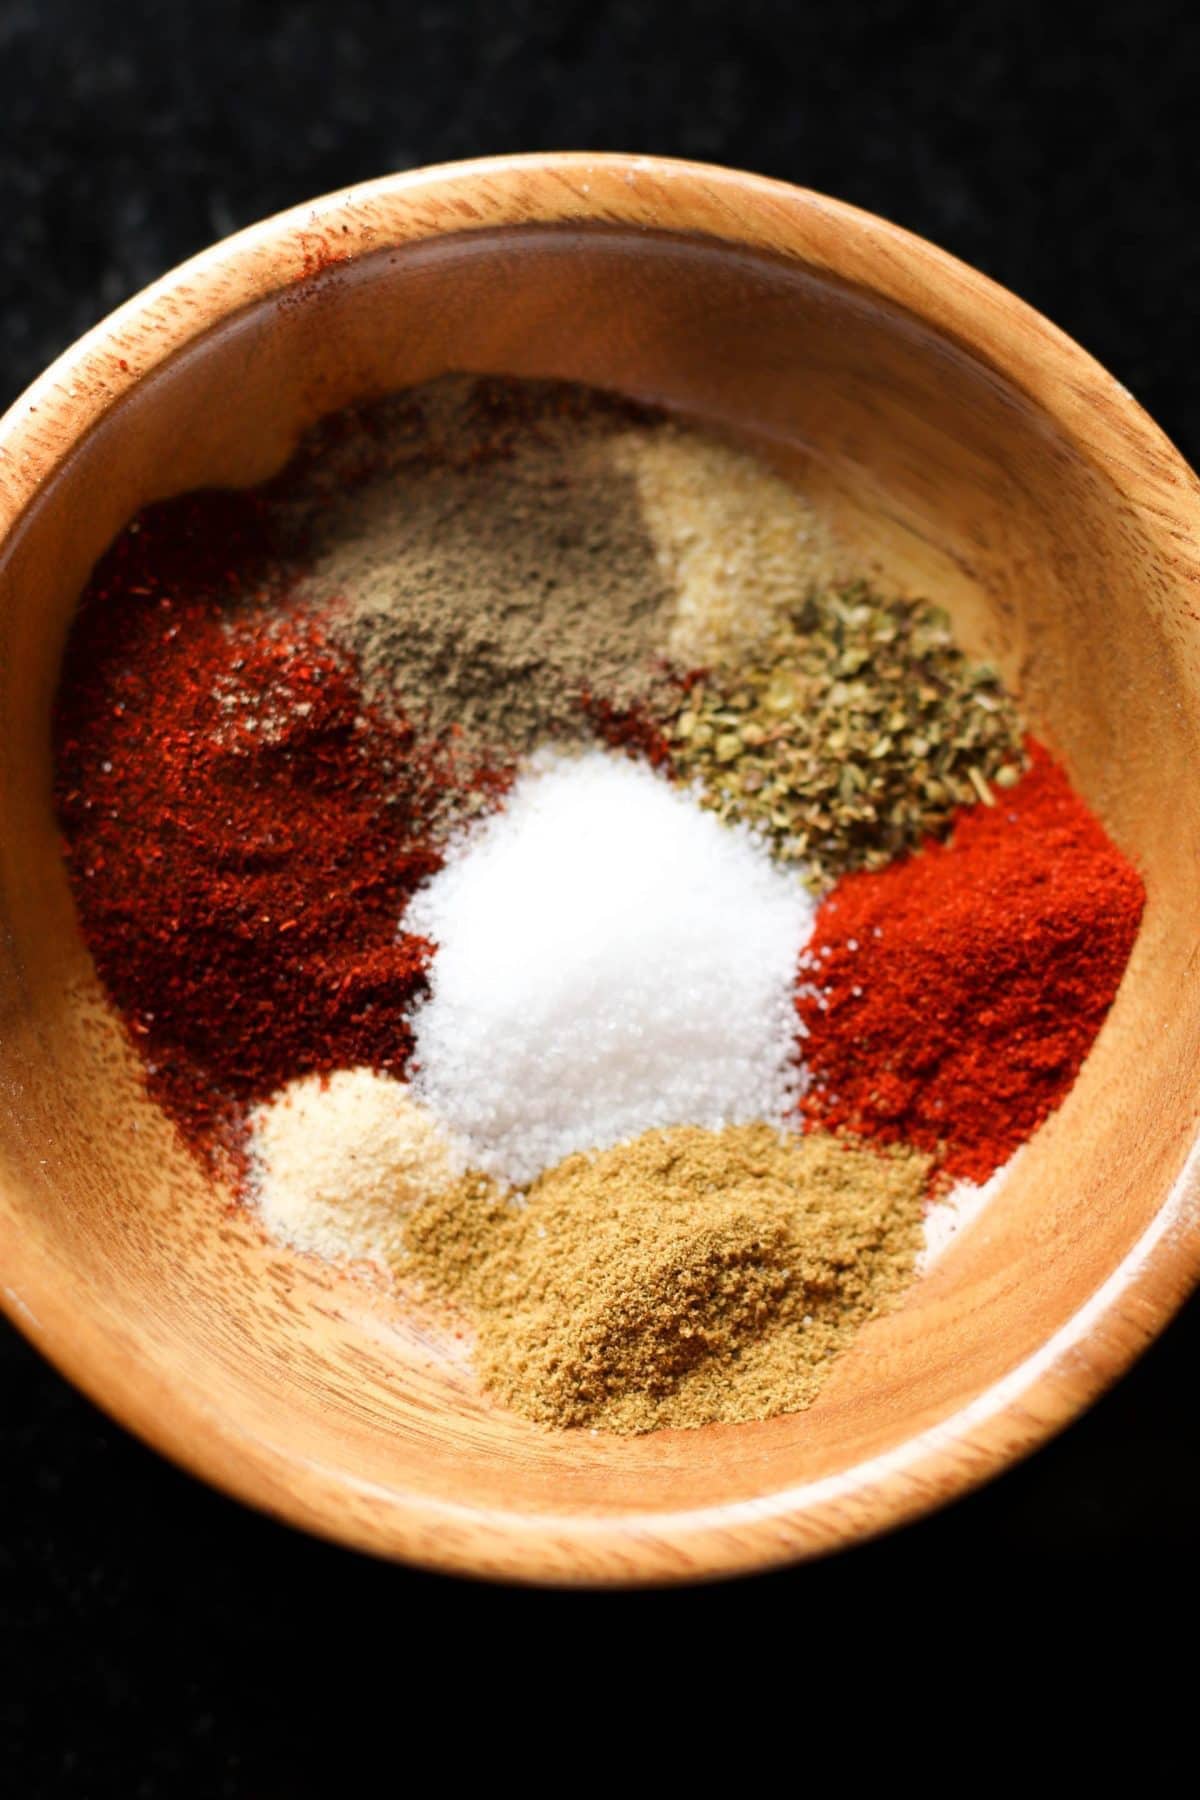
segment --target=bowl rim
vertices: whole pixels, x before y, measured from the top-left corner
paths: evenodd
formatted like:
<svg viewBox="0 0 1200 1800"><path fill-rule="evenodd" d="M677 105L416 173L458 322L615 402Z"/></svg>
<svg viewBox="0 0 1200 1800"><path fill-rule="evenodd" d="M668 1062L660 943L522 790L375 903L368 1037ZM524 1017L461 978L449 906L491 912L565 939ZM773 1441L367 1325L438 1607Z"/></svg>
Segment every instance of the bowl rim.
<svg viewBox="0 0 1200 1800"><path fill-rule="evenodd" d="M714 165L637 154L555 152L491 157L407 171L345 188L267 218L199 253L130 299L66 350L0 418L0 544L87 433L151 372L244 307L277 296L339 264L418 240L516 225L600 225L681 233L783 256L893 302L987 362L1080 440L1134 506L1179 573L1200 587L1200 484L1174 447L1127 391L1077 344L1009 291L918 236L853 206L784 182ZM261 1510L337 1542L444 1571L562 1585L629 1585L709 1578L788 1564L876 1535L967 1492L1061 1430L1120 1375L1171 1317L1200 1278L1200 1148L1197 1141L1150 1224L1097 1291L1036 1352L954 1414L887 1452L843 1471L755 1498L706 1508L598 1517L483 1509L357 1481L343 1470L300 1464L177 1389L158 1368L136 1367L96 1320L58 1294L52 1261L0 1212L4 1261L0 1304L14 1325L71 1381L127 1428L190 1472Z"/></svg>

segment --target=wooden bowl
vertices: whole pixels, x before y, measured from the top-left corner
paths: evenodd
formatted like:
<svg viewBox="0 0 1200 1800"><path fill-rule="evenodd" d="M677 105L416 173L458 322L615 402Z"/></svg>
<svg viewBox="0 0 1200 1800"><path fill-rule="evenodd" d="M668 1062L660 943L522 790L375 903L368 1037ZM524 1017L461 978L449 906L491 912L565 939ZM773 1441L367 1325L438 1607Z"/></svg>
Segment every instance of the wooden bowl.
<svg viewBox="0 0 1200 1800"><path fill-rule="evenodd" d="M0 425L0 1263L9 1315L60 1368L119 1419L187 1467L265 1510L349 1544L445 1569L562 1583L630 1583L689 1579L787 1562L872 1534L962 1493L1060 1428L1127 1365L1187 1294L1200 1262L1196 1168L1200 1041L1196 872L1200 865L1200 494L1190 470L1122 388L1035 312L961 264L892 226L811 193L717 169L638 157L556 155L486 161L389 178L269 220L197 257L122 308L65 354ZM996 1203L895 1314L866 1331L811 1412L759 1424L629 1438L548 1432L493 1409L475 1393L460 1351L427 1335L383 1294L267 1244L252 1219L210 1188L142 1091L136 1062L103 1002L74 917L52 817L48 715L71 608L94 559L139 506L196 485L258 482L282 465L302 429L326 410L451 369L563 377L614 387L745 431L820 498L865 564L947 602L969 647L990 654L1020 689L1029 717L1147 879L1147 917L1119 998L1078 1084Z"/></svg>

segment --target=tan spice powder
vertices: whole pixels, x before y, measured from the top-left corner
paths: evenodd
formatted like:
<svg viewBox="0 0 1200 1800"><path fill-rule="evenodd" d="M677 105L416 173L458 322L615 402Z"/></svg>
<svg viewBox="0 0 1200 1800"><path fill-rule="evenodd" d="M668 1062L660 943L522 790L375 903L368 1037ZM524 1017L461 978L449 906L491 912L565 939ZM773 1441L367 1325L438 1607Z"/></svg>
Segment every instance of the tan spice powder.
<svg viewBox="0 0 1200 1800"><path fill-rule="evenodd" d="M483 1387L502 1405L546 1425L602 1428L623 1433L766 1418L810 1405L836 1356L866 1322L888 1308L912 1277L931 1160L904 1148L881 1152L832 1135L792 1136L757 1123L713 1132L690 1126L652 1132L594 1156L573 1155L513 1198L475 1173L415 1211L406 1224L407 1274L464 1311L477 1327L476 1365Z"/></svg>
<svg viewBox="0 0 1200 1800"><path fill-rule="evenodd" d="M654 427L623 432L614 439L611 453L617 466L633 476L663 574L676 597L667 643L671 658L686 669L738 663L765 643L813 589L832 584L840 571L839 554L831 534L804 496L756 455L692 427L661 419Z"/></svg>

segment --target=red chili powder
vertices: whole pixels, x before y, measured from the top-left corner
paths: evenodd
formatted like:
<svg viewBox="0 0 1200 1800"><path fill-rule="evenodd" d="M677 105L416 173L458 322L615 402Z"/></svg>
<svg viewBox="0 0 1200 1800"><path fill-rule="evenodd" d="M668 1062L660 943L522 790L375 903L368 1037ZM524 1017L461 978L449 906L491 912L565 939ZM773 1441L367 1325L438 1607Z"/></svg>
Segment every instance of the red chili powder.
<svg viewBox="0 0 1200 1800"><path fill-rule="evenodd" d="M1108 839L1044 748L1029 740L1029 772L992 807L976 806L960 812L950 843L934 843L881 871L847 875L822 904L802 966L796 1002L812 1084L801 1106L809 1123L942 1152L948 1174L981 1182L1005 1162L1067 1094L1113 1000L1140 923L1145 893L1139 876Z"/></svg>
<svg viewBox="0 0 1200 1800"><path fill-rule="evenodd" d="M57 799L78 915L102 979L143 1052L150 1089L196 1149L211 1152L245 1106L297 1074L359 1064L402 1073L412 1044L405 1013L422 989L432 946L396 932L409 894L441 864L428 829L450 770L419 751L412 732L363 715L354 671L316 629L229 599L275 581L269 512L254 495L210 493L158 505L135 521L96 568L69 646L56 716Z"/></svg>
<svg viewBox="0 0 1200 1800"><path fill-rule="evenodd" d="M583 710L598 740L611 749L625 751L647 762L657 770L669 767L671 759L670 740L660 723L641 706L617 707L610 701L585 693L582 697Z"/></svg>

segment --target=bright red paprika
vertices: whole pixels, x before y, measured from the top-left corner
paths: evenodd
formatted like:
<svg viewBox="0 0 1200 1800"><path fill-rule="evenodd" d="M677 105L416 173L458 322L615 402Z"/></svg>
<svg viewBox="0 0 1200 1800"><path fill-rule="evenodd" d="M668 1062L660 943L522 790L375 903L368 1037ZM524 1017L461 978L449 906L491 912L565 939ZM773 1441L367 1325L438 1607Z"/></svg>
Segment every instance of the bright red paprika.
<svg viewBox="0 0 1200 1800"><path fill-rule="evenodd" d="M981 1182L1009 1158L1066 1095L1112 1003L1138 929L1145 899L1141 878L1111 842L1044 748L1029 740L1030 768L1014 788L959 814L952 837L875 872L847 875L823 902L801 971L796 1001L811 1084L801 1106L810 1123L942 1152L947 1173Z"/></svg>

